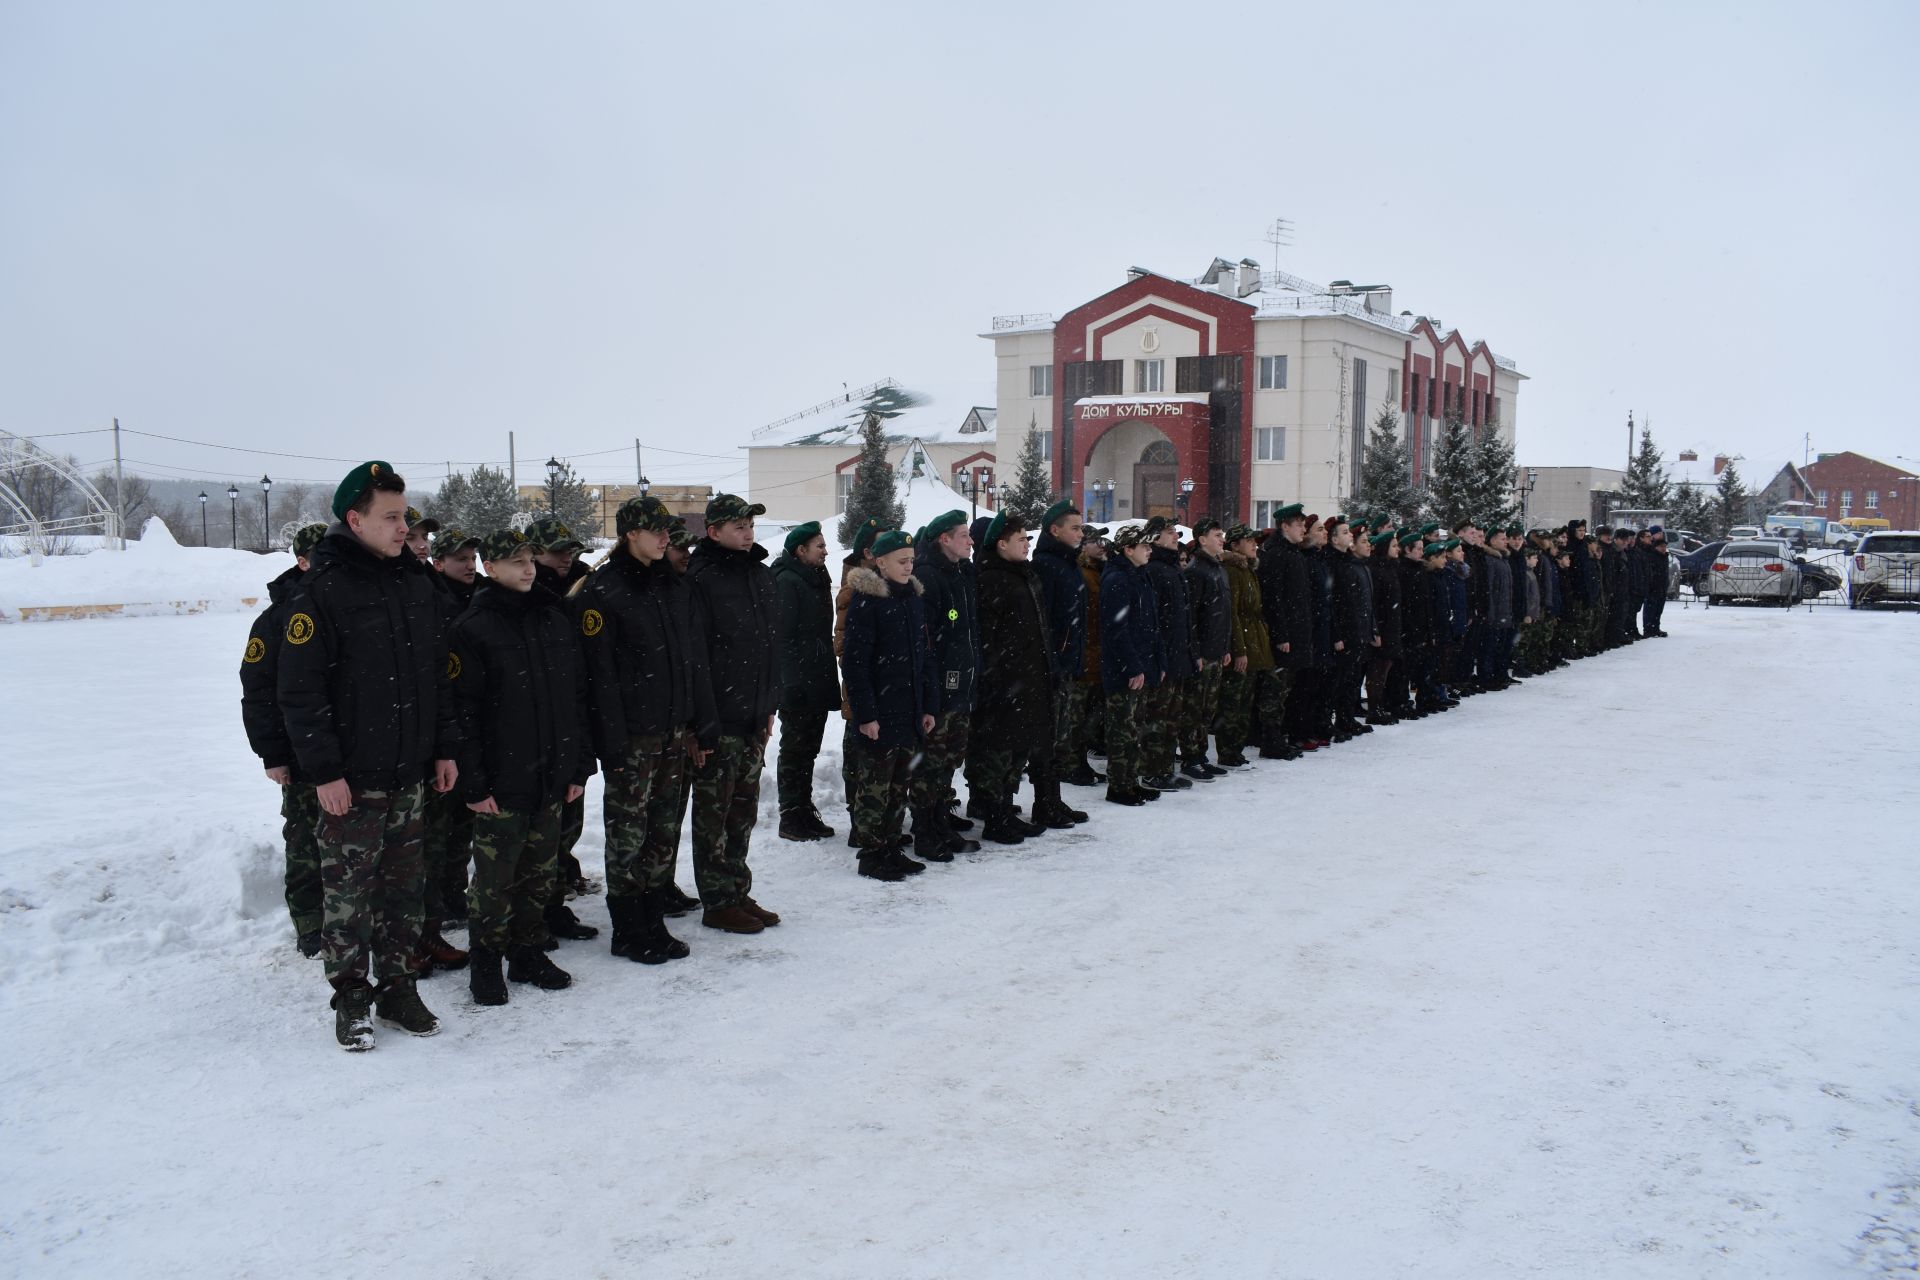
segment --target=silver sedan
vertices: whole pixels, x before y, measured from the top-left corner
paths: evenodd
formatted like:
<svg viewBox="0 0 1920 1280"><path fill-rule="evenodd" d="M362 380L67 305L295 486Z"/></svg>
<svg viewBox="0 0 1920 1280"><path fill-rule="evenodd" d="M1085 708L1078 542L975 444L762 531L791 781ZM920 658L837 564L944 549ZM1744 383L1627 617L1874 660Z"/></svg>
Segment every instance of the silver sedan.
<svg viewBox="0 0 1920 1280"><path fill-rule="evenodd" d="M1711 604L1723 604L1738 600L1771 601L1785 608L1797 601L1801 593L1801 570L1785 542L1761 540L1731 541L1716 554L1706 579L1705 592Z"/></svg>

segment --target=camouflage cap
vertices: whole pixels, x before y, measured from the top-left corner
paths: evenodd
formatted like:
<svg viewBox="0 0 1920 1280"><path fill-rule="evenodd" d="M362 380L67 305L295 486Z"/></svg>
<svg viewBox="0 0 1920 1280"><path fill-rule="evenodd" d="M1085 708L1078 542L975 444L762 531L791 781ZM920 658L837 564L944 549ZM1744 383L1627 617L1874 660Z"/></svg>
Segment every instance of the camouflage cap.
<svg viewBox="0 0 1920 1280"><path fill-rule="evenodd" d="M913 545L913 538L903 530L890 530L880 534L873 540L872 553L876 559L902 549L910 549Z"/></svg>
<svg viewBox="0 0 1920 1280"><path fill-rule="evenodd" d="M616 533L623 537L626 533L637 530L664 532L671 530L675 517L660 499L647 495L627 499L616 511Z"/></svg>
<svg viewBox="0 0 1920 1280"><path fill-rule="evenodd" d="M480 541L480 557L486 562L499 562L509 559L522 548L538 549L532 539L518 530L508 528L493 532Z"/></svg>
<svg viewBox="0 0 1920 1280"><path fill-rule="evenodd" d="M308 556L317 547L327 531L327 526L322 523L313 523L302 527L293 534L291 541L291 550L296 557Z"/></svg>
<svg viewBox="0 0 1920 1280"><path fill-rule="evenodd" d="M1218 520L1210 516L1202 516L1192 527L1192 534L1195 540L1215 530L1222 530L1226 527Z"/></svg>
<svg viewBox="0 0 1920 1280"><path fill-rule="evenodd" d="M736 495L721 493L713 496L708 502L705 509L705 518L710 529L714 526L733 520L754 517L765 514L766 508L763 504L750 503L745 499Z"/></svg>
<svg viewBox="0 0 1920 1280"><path fill-rule="evenodd" d="M584 548L584 544L557 517L547 516L533 520L527 528L525 540L533 546L536 552L559 552Z"/></svg>
<svg viewBox="0 0 1920 1280"><path fill-rule="evenodd" d="M1146 538L1143 525L1129 524L1118 529L1115 533L1112 540L1116 547L1124 548L1142 544Z"/></svg>
<svg viewBox="0 0 1920 1280"><path fill-rule="evenodd" d="M691 548L694 540L684 520L676 518L669 532L669 546L684 550Z"/></svg>
<svg viewBox="0 0 1920 1280"><path fill-rule="evenodd" d="M430 535L443 527L441 522L435 518L425 516L416 508L409 506L406 510L406 522L410 531L417 530Z"/></svg>
<svg viewBox="0 0 1920 1280"><path fill-rule="evenodd" d="M1142 527L1142 537L1148 540L1155 538L1168 529L1174 527L1172 523L1163 516L1156 515L1148 518Z"/></svg>
<svg viewBox="0 0 1920 1280"><path fill-rule="evenodd" d="M480 539L465 533L457 528L449 526L442 529L431 540L431 557L436 560L469 546L476 547L480 546Z"/></svg>
<svg viewBox="0 0 1920 1280"><path fill-rule="evenodd" d="M1227 530L1227 541L1232 543L1247 539L1257 539L1257 532L1249 525L1241 523L1233 526Z"/></svg>

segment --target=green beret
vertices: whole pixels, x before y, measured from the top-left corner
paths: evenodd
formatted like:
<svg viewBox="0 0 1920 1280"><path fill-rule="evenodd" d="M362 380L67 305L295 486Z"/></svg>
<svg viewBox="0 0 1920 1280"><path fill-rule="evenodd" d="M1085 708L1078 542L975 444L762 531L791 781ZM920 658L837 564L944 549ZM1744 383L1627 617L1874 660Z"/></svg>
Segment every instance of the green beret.
<svg viewBox="0 0 1920 1280"><path fill-rule="evenodd" d="M1397 539L1403 547L1410 547L1415 543L1421 540L1422 535L1416 530L1408 530L1397 535Z"/></svg>
<svg viewBox="0 0 1920 1280"><path fill-rule="evenodd" d="M296 531L291 540L291 550L297 557L310 555L323 538L327 530L327 525L320 523L315 523L304 526Z"/></svg>
<svg viewBox="0 0 1920 1280"><path fill-rule="evenodd" d="M629 532L637 530L660 532L670 532L677 519L661 500L650 495L632 497L623 502L616 512L616 532L623 537Z"/></svg>
<svg viewBox="0 0 1920 1280"><path fill-rule="evenodd" d="M348 510L359 500L376 477L394 474L392 467L384 461L368 461L353 468L340 483L335 492L332 502L332 511L337 519L344 521Z"/></svg>
<svg viewBox="0 0 1920 1280"><path fill-rule="evenodd" d="M1043 516L1041 527L1045 529L1050 529L1052 525L1068 515L1081 514L1080 509L1069 499L1063 498L1047 508Z"/></svg>
<svg viewBox="0 0 1920 1280"><path fill-rule="evenodd" d="M1447 551L1447 544L1443 541L1436 541L1426 545L1423 552L1423 558L1431 558L1441 556Z"/></svg>
<svg viewBox="0 0 1920 1280"><path fill-rule="evenodd" d="M1506 534L1511 537L1520 537L1525 535L1525 532L1521 526L1517 524L1511 524L1505 529Z"/></svg>
<svg viewBox="0 0 1920 1280"><path fill-rule="evenodd" d="M793 527L786 536L783 545L786 552L791 553L798 547L808 542L822 532L819 521L809 521Z"/></svg>
<svg viewBox="0 0 1920 1280"><path fill-rule="evenodd" d="M1273 521L1276 526L1290 520L1304 518L1305 513L1303 504L1297 502L1284 505L1273 513Z"/></svg>
<svg viewBox="0 0 1920 1280"><path fill-rule="evenodd" d="M914 546L913 540L905 531L891 530L879 534L873 541L872 553L876 559L896 551Z"/></svg>
<svg viewBox="0 0 1920 1280"><path fill-rule="evenodd" d="M1255 539L1257 535L1256 531L1247 524L1242 523L1232 526L1227 532L1227 539L1229 543L1237 542L1246 539Z"/></svg>
<svg viewBox="0 0 1920 1280"><path fill-rule="evenodd" d="M455 527L448 527L443 529L434 536L431 543L431 558L438 559L469 546L478 547L481 539L468 535Z"/></svg>
<svg viewBox="0 0 1920 1280"><path fill-rule="evenodd" d="M954 509L937 516L926 525L923 533L926 538L937 538L956 528L964 526L967 522L966 514L960 510Z"/></svg>
<svg viewBox="0 0 1920 1280"><path fill-rule="evenodd" d="M534 548L533 540L519 531L509 528L493 532L480 541L480 556L486 562L501 562L509 559L523 547Z"/></svg>
<svg viewBox="0 0 1920 1280"><path fill-rule="evenodd" d="M1368 540L1373 547L1382 548L1394 539L1394 535L1391 530L1371 535Z"/></svg>
<svg viewBox="0 0 1920 1280"><path fill-rule="evenodd" d="M851 546L852 553L858 555L868 548L881 529L880 522L877 517L868 517L856 530Z"/></svg>
<svg viewBox="0 0 1920 1280"><path fill-rule="evenodd" d="M735 495L722 493L714 495L708 502L705 509L705 517L709 527L737 519L749 518L765 514L766 508L763 504L750 503L745 499Z"/></svg>
<svg viewBox="0 0 1920 1280"><path fill-rule="evenodd" d="M1431 520L1424 523L1420 526L1418 531L1423 538L1426 535L1440 530L1441 526L1440 522Z"/></svg>
<svg viewBox="0 0 1920 1280"><path fill-rule="evenodd" d="M1005 535L1007 523L1007 511L1003 508L995 513L988 525L986 531L985 540L990 545L997 542Z"/></svg>
<svg viewBox="0 0 1920 1280"><path fill-rule="evenodd" d="M1192 526L1193 537L1197 539L1214 530L1222 530L1226 527L1219 521L1209 516L1204 516Z"/></svg>
<svg viewBox="0 0 1920 1280"><path fill-rule="evenodd" d="M924 525L916 530L911 540L913 544L917 546L926 540L926 526Z"/></svg>
<svg viewBox="0 0 1920 1280"><path fill-rule="evenodd" d="M546 516L534 520L527 526L526 541L532 545L536 552L558 552L584 548L584 544L556 517Z"/></svg>
<svg viewBox="0 0 1920 1280"><path fill-rule="evenodd" d="M1375 533L1389 528L1393 523L1391 516L1385 512L1375 515L1369 525Z"/></svg>

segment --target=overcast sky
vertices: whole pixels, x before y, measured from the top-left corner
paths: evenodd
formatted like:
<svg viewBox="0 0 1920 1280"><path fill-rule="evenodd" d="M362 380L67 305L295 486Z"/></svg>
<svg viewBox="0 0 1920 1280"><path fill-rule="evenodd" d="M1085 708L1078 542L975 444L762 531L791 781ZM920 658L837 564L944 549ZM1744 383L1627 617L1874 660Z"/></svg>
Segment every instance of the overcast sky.
<svg viewBox="0 0 1920 1280"><path fill-rule="evenodd" d="M36 436L108 425L246 448L391 461L432 482L449 462L502 461L513 429L523 472L557 452L594 479L630 480L636 434L653 480L745 485L742 443L755 426L883 375L930 394L951 417L994 398L988 323L996 312L1064 311L1120 283L1129 264L1191 277L1216 254L1276 265L1264 230L1279 215L1297 227L1280 266L1311 279L1391 283L1396 306L1436 316L1520 363L1520 460L1621 465L1627 410L1651 419L1661 445L1746 454L1751 475L1812 449L1920 456L1908 394L1916 278L1919 6L1907 3L1564 5L826 5L90 3L86 0L9 0L0 24L0 427ZM342 466L130 438L125 452L149 475L334 479ZM111 456L104 436L67 438L84 463Z"/></svg>

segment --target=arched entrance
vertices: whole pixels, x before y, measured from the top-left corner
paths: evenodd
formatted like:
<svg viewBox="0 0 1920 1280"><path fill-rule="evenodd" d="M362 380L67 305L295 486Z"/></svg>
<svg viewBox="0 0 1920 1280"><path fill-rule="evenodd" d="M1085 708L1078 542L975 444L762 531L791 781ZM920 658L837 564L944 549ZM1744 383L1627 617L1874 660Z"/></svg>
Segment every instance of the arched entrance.
<svg viewBox="0 0 1920 1280"><path fill-rule="evenodd" d="M1147 518L1157 514L1172 518L1176 513L1174 497L1179 476L1180 457L1175 443L1155 425L1139 418L1119 422L1102 434L1089 452L1083 472L1086 479L1088 517L1096 522Z"/></svg>

